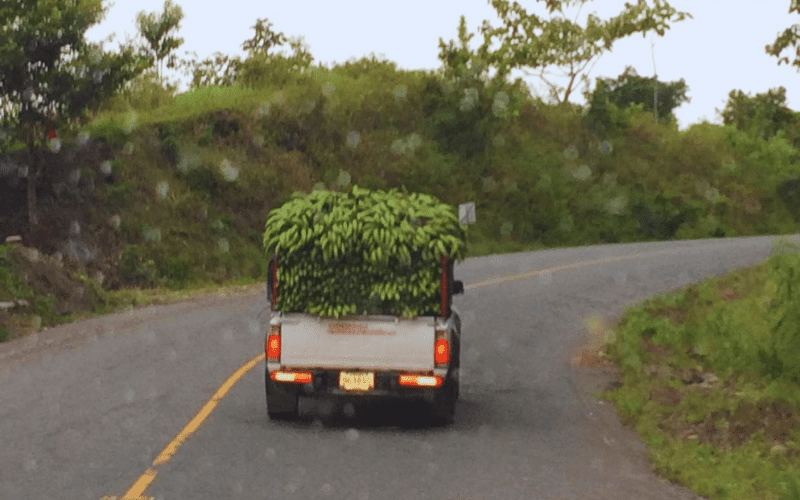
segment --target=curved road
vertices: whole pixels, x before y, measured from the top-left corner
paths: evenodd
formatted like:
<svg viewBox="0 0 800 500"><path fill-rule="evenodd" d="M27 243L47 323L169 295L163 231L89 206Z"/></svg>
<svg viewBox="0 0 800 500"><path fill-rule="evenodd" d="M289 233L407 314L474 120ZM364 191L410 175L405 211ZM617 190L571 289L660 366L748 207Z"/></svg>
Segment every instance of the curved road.
<svg viewBox="0 0 800 500"><path fill-rule="evenodd" d="M573 368L569 358L584 338L586 318L594 314L609 316L650 295L758 263L768 257L773 237L593 246L468 259L455 267L456 277L464 282L466 291L454 301L462 316L462 389L455 424L444 428L426 427L423 408L399 404L330 408L304 401L300 408L305 420L297 423L273 423L266 418L263 373L264 301L259 293L227 298L208 298L180 304L147 308L87 320L0 345L0 499L119 499L128 492L144 492L141 498L214 500L234 498L303 499L681 499L698 498L685 489L661 480L649 470L644 445L620 425L612 408L593 399L592 392L608 377L602 368Z"/></svg>

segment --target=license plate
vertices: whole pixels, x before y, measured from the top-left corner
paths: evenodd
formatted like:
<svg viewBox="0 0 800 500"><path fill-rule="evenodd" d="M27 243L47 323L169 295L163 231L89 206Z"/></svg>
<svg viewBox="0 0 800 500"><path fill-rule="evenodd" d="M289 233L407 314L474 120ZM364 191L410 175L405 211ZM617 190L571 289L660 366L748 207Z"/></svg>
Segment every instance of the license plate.
<svg viewBox="0 0 800 500"><path fill-rule="evenodd" d="M374 388L374 372L340 372L339 384L341 389L348 391L368 391Z"/></svg>

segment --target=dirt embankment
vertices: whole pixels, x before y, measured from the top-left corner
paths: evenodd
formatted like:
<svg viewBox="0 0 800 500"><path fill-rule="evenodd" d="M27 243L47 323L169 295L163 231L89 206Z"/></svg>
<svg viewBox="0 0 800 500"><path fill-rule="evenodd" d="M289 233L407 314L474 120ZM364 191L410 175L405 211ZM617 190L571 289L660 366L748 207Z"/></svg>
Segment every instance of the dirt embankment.
<svg viewBox="0 0 800 500"><path fill-rule="evenodd" d="M73 146L55 150L23 151L0 156L0 243L13 242L15 247L1 263L38 296L51 296L52 314L59 316L91 310L99 298L76 274L90 277L98 287L115 288L119 281L117 269L123 243L114 224L113 212L99 192L104 184L113 184L115 180L112 168L113 150L102 141L86 139ZM13 327L15 323L11 317L33 313L35 304L14 295L13 291L5 290L0 313L0 326ZM28 199L28 184L37 163L42 166L36 182L36 201L35 210L38 222L32 226L29 222Z"/></svg>

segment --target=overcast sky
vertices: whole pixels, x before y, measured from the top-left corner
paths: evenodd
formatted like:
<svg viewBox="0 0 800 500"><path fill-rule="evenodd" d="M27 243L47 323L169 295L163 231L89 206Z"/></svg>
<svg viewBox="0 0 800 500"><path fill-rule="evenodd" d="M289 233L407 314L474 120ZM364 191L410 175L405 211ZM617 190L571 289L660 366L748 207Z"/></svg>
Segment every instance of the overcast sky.
<svg viewBox="0 0 800 500"><path fill-rule="evenodd" d="M202 59L216 52L232 55L242 54L241 43L253 34L252 27L257 18L269 18L276 30L290 36L303 36L315 60L328 65L371 54L382 55L406 69L437 69L438 39L456 39L459 16L465 15L469 31L475 31L484 19L497 20L487 0L406 0L399 2L368 0L341 0L334 2L319 0L177 0L185 15L178 34L186 41L178 52L193 51ZM691 13L695 17L673 25L664 37L636 35L616 43L611 52L601 56L589 77L617 77L630 64L642 76L654 75L653 52L659 81L686 80L692 101L675 110L681 128L704 120L721 123L716 110L722 109L731 90L738 89L754 94L781 86L786 88L789 108L800 111L800 75L794 67L777 64L777 59L766 54L764 46L773 42L779 32L800 21L800 15L788 13L790 0L673 0L669 3L677 9ZM117 42L136 34L134 19L138 11L162 11L163 0L118 0L109 7L105 20L87 33L89 40L100 40L115 32ZM581 14L595 12L604 19L621 11L626 0L597 0L587 3ZM539 2L520 0L530 10L537 9ZM541 95L546 95L544 88L536 79L530 79ZM571 97L572 102L584 102L580 92Z"/></svg>

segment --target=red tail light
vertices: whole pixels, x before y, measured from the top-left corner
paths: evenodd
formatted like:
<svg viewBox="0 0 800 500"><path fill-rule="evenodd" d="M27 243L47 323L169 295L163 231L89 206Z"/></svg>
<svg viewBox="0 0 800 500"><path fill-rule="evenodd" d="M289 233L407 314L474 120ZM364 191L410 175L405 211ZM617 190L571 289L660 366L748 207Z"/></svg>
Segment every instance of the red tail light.
<svg viewBox="0 0 800 500"><path fill-rule="evenodd" d="M434 351L434 361L436 365L444 365L448 363L450 359L449 343L446 338L439 338L435 340Z"/></svg>
<svg viewBox="0 0 800 500"><path fill-rule="evenodd" d="M280 332L279 327L273 326L271 331L267 339L265 346L265 350L266 356L268 360L273 360L277 361L280 359L281 349L281 343Z"/></svg>

